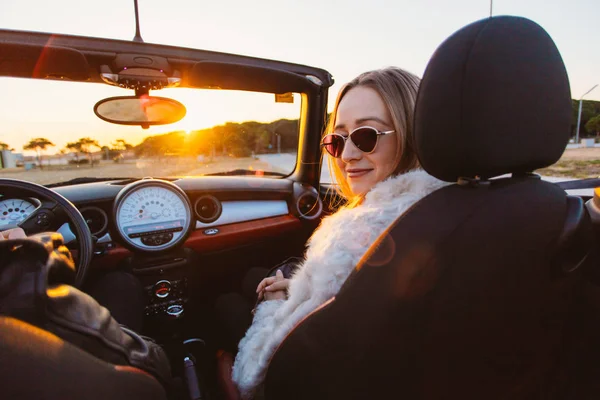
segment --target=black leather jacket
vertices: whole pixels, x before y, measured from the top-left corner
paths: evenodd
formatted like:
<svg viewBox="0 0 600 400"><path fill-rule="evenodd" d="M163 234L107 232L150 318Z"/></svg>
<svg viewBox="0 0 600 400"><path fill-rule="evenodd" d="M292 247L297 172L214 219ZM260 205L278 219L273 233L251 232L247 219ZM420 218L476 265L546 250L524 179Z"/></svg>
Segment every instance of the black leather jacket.
<svg viewBox="0 0 600 400"><path fill-rule="evenodd" d="M90 353L100 359L113 364L134 366L151 374L165 385L169 383L171 375L168 359L162 348L150 339L141 336L117 323L106 308L99 305L93 298L70 285L74 281L75 273L74 263L59 234L43 234L24 239L6 240L0 241L0 314L11 316L17 318L46 330Z"/></svg>

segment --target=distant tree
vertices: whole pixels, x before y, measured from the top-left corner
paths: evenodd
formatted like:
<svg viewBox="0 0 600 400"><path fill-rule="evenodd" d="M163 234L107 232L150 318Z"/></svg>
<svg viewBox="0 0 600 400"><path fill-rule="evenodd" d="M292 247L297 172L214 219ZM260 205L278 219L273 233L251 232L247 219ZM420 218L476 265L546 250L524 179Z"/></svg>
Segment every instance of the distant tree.
<svg viewBox="0 0 600 400"><path fill-rule="evenodd" d="M93 156L92 152L94 147L95 148L100 149L101 147L98 142L97 140L92 139L88 137L84 137L84 138L79 139L77 143L79 143L80 147L80 151L88 155L89 159L90 159L90 163L93 167L94 163L93 162Z"/></svg>
<svg viewBox="0 0 600 400"><path fill-rule="evenodd" d="M0 150L6 150L13 151L14 149L12 148L7 144L3 142L0 142Z"/></svg>
<svg viewBox="0 0 600 400"><path fill-rule="evenodd" d="M219 145L219 138L214 129L210 127L209 129L205 129L193 131L189 133L189 140L188 153L191 155L201 155L209 156L211 161L215 154L216 150Z"/></svg>
<svg viewBox="0 0 600 400"><path fill-rule="evenodd" d="M123 153L129 150L134 149L134 146L128 143L127 143L125 139L118 139L111 143L111 148L107 152L110 158L111 158L116 162L121 162L124 158Z"/></svg>
<svg viewBox="0 0 600 400"><path fill-rule="evenodd" d="M223 155L231 155L235 157L249 157L253 148L248 145L246 138L247 138L247 133L244 125L243 124L227 122L224 127L223 148Z"/></svg>
<svg viewBox="0 0 600 400"><path fill-rule="evenodd" d="M81 152L81 144L78 142L71 142L66 144L66 149L67 149L74 153L77 165L79 165L79 152Z"/></svg>
<svg viewBox="0 0 600 400"><path fill-rule="evenodd" d="M283 152L297 151L298 141L298 120L280 119L269 124L268 130L273 134L271 143L275 149L276 143L276 135L281 135L281 148Z"/></svg>
<svg viewBox="0 0 600 400"><path fill-rule="evenodd" d="M32 150L36 151L38 163L41 169L43 169L41 157L41 151L45 150L48 146L49 147L55 146L51 141L45 138L36 138L31 140L25 145L23 147L24 150Z"/></svg>
<svg viewBox="0 0 600 400"><path fill-rule="evenodd" d="M583 100L582 105L581 120L580 131L580 135L584 134L587 129L586 127L589 120L600 114L600 101L588 100ZM579 100L572 100L572 131L574 136L575 134L576 126L579 113Z"/></svg>
<svg viewBox="0 0 600 400"><path fill-rule="evenodd" d="M257 154L264 153L270 143L271 134L265 129L263 128L255 137L255 147L254 151L256 155Z"/></svg>
<svg viewBox="0 0 600 400"><path fill-rule="evenodd" d="M101 147L97 141L88 137L83 137L85 138L80 138L77 142L73 142L67 143L66 147L70 150L74 152L77 164L79 165L79 153L83 153L87 155L92 166L94 165L93 160L92 152L94 148L100 149Z"/></svg>
<svg viewBox="0 0 600 400"><path fill-rule="evenodd" d="M595 133L596 135L600 135L600 115L596 115L596 116L588 120L588 121L585 126L587 132L590 133Z"/></svg>
<svg viewBox="0 0 600 400"><path fill-rule="evenodd" d="M130 150L134 147L132 145L128 143L123 139L118 139L114 142L112 143L113 149L119 151L125 151Z"/></svg>
<svg viewBox="0 0 600 400"><path fill-rule="evenodd" d="M165 134L146 137L142 143L135 147L136 156L157 157L161 157L165 155L179 155L188 153L185 147L185 140L186 134L182 131L176 131Z"/></svg>
<svg viewBox="0 0 600 400"><path fill-rule="evenodd" d="M62 162L63 158L68 151L67 149L63 148L64 149L60 149L58 153L59 154L59 158Z"/></svg>
<svg viewBox="0 0 600 400"><path fill-rule="evenodd" d="M100 157L104 160L109 160L111 155L111 151L110 147L105 145L106 146L102 146L100 150L101 150L102 156Z"/></svg>
<svg viewBox="0 0 600 400"><path fill-rule="evenodd" d="M280 137L281 150L285 152L297 151L298 143L298 120L282 119L267 123L252 121L248 121L240 123L228 122L223 125L218 125L211 128L192 131L188 134L179 131L147 137L141 143L134 147L136 156L153 157L160 157L167 154L185 156L206 155L212 157L219 153L225 156L232 155L236 157L249 157L253 151L256 154L265 153L269 147L275 148L277 141L277 137ZM117 147L117 141L112 145Z"/></svg>

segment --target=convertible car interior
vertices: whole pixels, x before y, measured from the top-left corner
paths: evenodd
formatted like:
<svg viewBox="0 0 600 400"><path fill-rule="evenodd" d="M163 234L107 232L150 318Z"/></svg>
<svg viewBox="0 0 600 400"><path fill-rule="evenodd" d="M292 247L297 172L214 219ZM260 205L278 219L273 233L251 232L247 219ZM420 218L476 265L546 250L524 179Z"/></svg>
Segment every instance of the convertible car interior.
<svg viewBox="0 0 600 400"><path fill-rule="evenodd" d="M570 195L564 188L595 188L596 180L555 184L542 179L534 171L557 162L567 145L571 120L571 94L565 66L551 37L538 25L522 17L494 17L470 24L449 37L432 56L422 80L415 115L415 147L422 167L434 177L453 183L424 198L393 224L368 252L337 295L294 328L272 358L264 386L265 399L577 399L598 398L600 307L596 230L585 204L594 194ZM255 267L270 268L293 256L301 257L308 238L322 219L343 204L332 184L321 182L322 158L321 141L332 74L322 69L272 60L146 43L5 30L0 30L0 82L16 78L109 89L114 93L136 95L99 101L93 111L103 120L149 129L190 115L190 104L150 95L162 90L259 93L279 102L298 101L293 167L287 173L238 167L213 173L136 176L92 176L40 184L0 174L0 230L19 225L29 234L58 231L76 262L72 285L83 292L112 271L128 271L141 282L144 292L141 334L163 347L169 359L173 381L166 383L135 365L98 358L78 341L70 342L44 324L36 325L7 311L16 286L6 262L0 259L0 397L10 399L239 399L231 378L232 350L226 347L224 329L215 312L215 299L225 293L242 291L246 272ZM31 275L31 286L44 287L43 279L61 280L61 276ZM155 105L155 115L148 111L142 118L122 110L139 107L146 111ZM268 147L274 151L281 139L273 135ZM155 163L169 163L169 158L154 158Z"/></svg>

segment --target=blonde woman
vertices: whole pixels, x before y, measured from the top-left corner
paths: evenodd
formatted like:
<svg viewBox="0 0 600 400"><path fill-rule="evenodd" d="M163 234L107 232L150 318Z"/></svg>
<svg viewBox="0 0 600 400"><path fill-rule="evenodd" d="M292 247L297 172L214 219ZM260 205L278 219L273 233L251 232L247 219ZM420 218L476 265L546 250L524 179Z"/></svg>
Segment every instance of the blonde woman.
<svg viewBox="0 0 600 400"><path fill-rule="evenodd" d="M306 316L335 295L361 258L384 230L412 205L444 184L418 168L418 162L413 147L413 114L419 82L417 77L398 68L388 68L364 73L345 85L340 91L325 135L322 140L322 146L330 155L330 168L342 195L348 200L347 205L329 217L325 218L309 240L305 258L298 266L290 279L285 279L281 273L263 280L258 287L259 297L264 299L256 309L252 324L240 342L232 373L232 377L243 399L251 399L262 382L271 357L285 336Z"/></svg>

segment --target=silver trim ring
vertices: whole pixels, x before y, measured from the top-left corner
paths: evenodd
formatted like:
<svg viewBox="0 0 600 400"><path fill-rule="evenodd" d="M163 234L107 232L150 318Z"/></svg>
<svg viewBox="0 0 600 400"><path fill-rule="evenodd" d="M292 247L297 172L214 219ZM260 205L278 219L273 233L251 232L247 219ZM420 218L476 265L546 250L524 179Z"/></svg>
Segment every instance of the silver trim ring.
<svg viewBox="0 0 600 400"><path fill-rule="evenodd" d="M321 200L319 196L312 192L308 192L301 195L298 199L296 203L296 208L300 217L307 220L311 220L319 218L321 214L323 209L323 205ZM316 204L314 205L318 207L316 212L312 215L304 214L300 209L300 201L306 196L310 196L316 199ZM313 206L309 212L311 212L314 210L314 206Z"/></svg>
<svg viewBox="0 0 600 400"><path fill-rule="evenodd" d="M96 206L88 206L80 209L80 213L83 215L85 211L90 210L98 211L101 213L104 218L104 223L101 229L96 232L91 232L93 236L98 236L106 230L108 226L108 216L106 212L100 208ZM86 222L87 224L87 220L86 218ZM84 218L85 220L85 215Z"/></svg>

